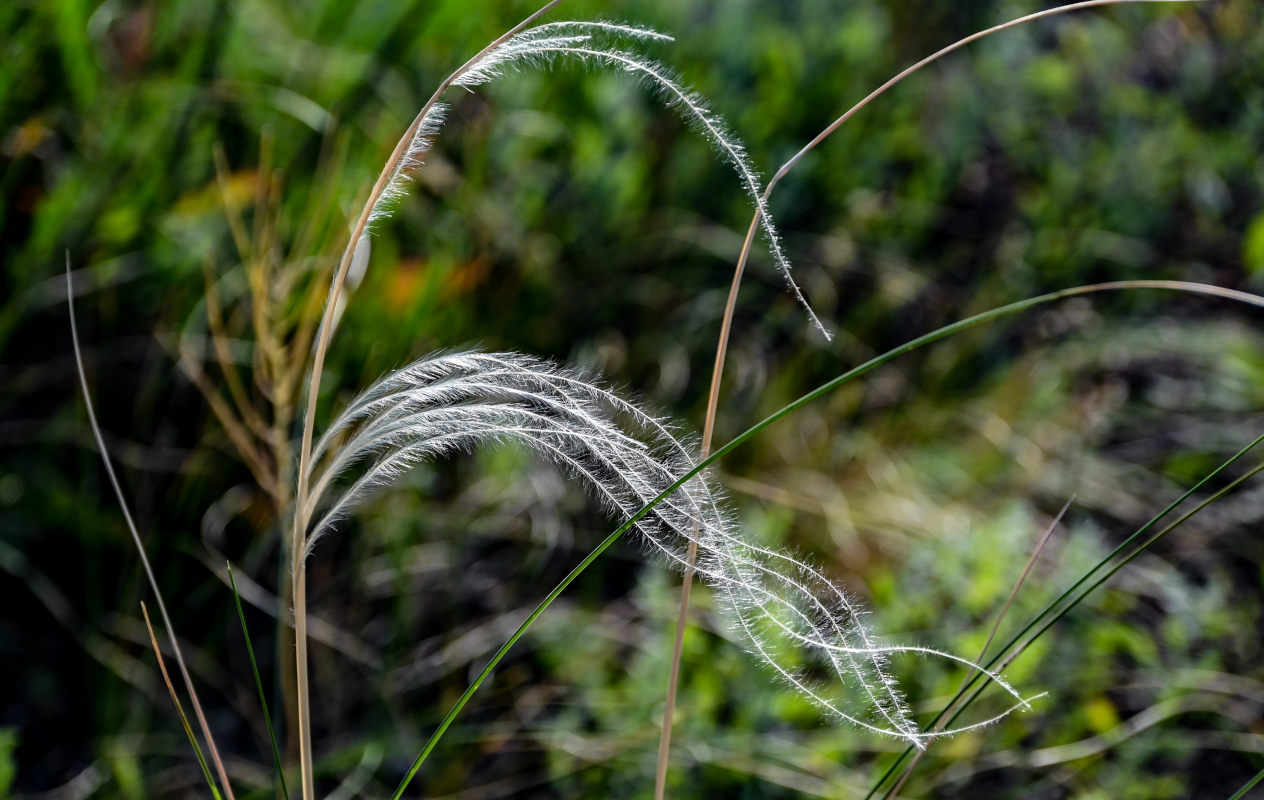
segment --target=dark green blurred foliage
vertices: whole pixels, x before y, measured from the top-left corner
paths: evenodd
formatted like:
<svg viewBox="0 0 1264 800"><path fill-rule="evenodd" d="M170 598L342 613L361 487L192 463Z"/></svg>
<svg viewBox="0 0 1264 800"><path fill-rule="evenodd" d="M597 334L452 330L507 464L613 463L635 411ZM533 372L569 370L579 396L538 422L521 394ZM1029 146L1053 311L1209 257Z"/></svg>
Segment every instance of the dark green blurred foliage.
<svg viewBox="0 0 1264 800"><path fill-rule="evenodd" d="M339 213L292 262L315 267L339 251L346 223L399 135L443 75L532 9L523 3L222 0L178 3L57 1L0 3L0 375L0 590L6 598L0 649L0 793L12 762L16 794L69 786L69 796L172 797L196 793L201 778L158 677L137 610L147 591L94 452L74 382L60 269L71 255L99 412L241 795L268 796L269 754L230 594L216 575L225 556L240 564L256 650L276 686L278 519L221 428L162 343L183 330L203 331L204 266L232 285L242 273L223 207L256 221L249 202L265 136L273 140L281 244L288 249L327 184ZM1119 7L1046 20L978 43L911 79L861 113L786 178L771 202L805 293L839 337L822 343L758 250L741 291L716 441L867 357L962 316L1043 291L1099 280L1172 277L1258 291L1264 262L1264 11L1251 0ZM873 606L879 632L974 657L1051 514L1077 497L1001 630L1011 631L1150 515L1261 430L1263 319L1221 302L1139 292L1065 303L934 345L799 413L723 463L720 474L750 535L801 549ZM625 75L564 70L511 76L481 93L453 93L454 112L413 195L375 240L373 261L334 341L321 416L381 373L434 349L476 344L543 355L593 368L694 428L700 425L723 300L750 210L729 169ZM1007 671L1021 689L1051 693L1033 712L934 746L905 790L910 797L1225 797L1260 766L1264 595L1261 492L1248 483L1124 572ZM495 450L420 468L319 549L312 563L313 610L325 627L313 663L320 785L359 796L387 796L437 719L531 606L613 526L563 480L515 450ZM429 797L648 797L679 581L629 543L597 563L495 677L414 784ZM767 173L890 74L964 34L1035 9L1035 3L908 0L573 3L558 14L642 22L678 37L649 49L711 100ZM753 666L700 591L685 654L672 797L862 797L897 745L827 723ZM932 714L963 678L935 662L897 663L918 711ZM217 189L212 154L218 144L228 157L229 192ZM230 323L250 317L225 294ZM980 717L1004 708L998 695L974 712Z"/></svg>

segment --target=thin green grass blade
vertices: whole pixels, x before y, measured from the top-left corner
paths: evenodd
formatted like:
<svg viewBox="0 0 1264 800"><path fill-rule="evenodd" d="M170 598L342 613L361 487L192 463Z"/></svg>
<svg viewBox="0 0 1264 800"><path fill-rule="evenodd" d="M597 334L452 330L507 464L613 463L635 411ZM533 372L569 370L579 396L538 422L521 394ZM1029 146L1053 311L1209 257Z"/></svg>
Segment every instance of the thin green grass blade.
<svg viewBox="0 0 1264 800"><path fill-rule="evenodd" d="M732 439L679 478L618 528L579 563L545 598L500 648L445 716L409 769L393 795L393 800L399 800L426 759L477 690L513 646L548 607L591 563L664 500L701 472L773 424L843 385L903 355L935 342L979 325L1062 299L1110 291L1146 289L1165 290L1219 297L1264 308L1264 298L1247 293L1204 284L1177 281L1142 280L1110 282L1080 286L1043 294L983 312L927 333L845 372L798 398Z"/></svg>
<svg viewBox="0 0 1264 800"><path fill-rule="evenodd" d="M407 787L438 742L478 689L508 652L555 599L607 549L617 541L641 518L673 490L669 490L661 495L616 530L592 551L564 578L554 588L504 643L445 716L413 763L393 795L393 800L400 800Z"/></svg>
<svg viewBox="0 0 1264 800"><path fill-rule="evenodd" d="M221 796L187 716L184 711L166 668L165 663L144 602L140 603L144 621L162 678L167 688L181 724L192 747L209 789L216 800L223 800Z"/></svg>
<svg viewBox="0 0 1264 800"><path fill-rule="evenodd" d="M1228 799L1231 800L1240 800L1245 797L1247 793L1264 779L1264 767L1259 772Z"/></svg>
<svg viewBox="0 0 1264 800"><path fill-rule="evenodd" d="M187 718L182 713L180 717L182 725L190 742L194 747L197 760L202 771L206 782L214 800L222 800L222 796L217 787L211 774L210 769L196 741L196 737Z"/></svg>
<svg viewBox="0 0 1264 800"><path fill-rule="evenodd" d="M215 783L209 767L197 742L196 737L186 716L180 712L179 717L187 737L194 749L196 758L202 771L209 790L215 800L222 800L222 796Z"/></svg>
<svg viewBox="0 0 1264 800"><path fill-rule="evenodd" d="M1104 569L1165 517L1220 474L1264 441L1262 434L1204 477L1135 532L1041 611L990 660L984 665L989 671L1007 659L1011 659L1035 640L1138 555L1184 522L1264 469L1264 464L1256 467L1202 501L1192 509L1136 547L1133 551L1095 580L1094 576ZM929 732L955 707L947 724L957 719L989 683L990 679L979 681L979 675L974 675L927 726ZM906 748L878 780L864 800L870 800L912 754L912 748ZM957 708L956 705L971 689L974 693ZM887 799L894 787L894 783L882 796ZM1034 630L1033 634L1024 640Z"/></svg>
<svg viewBox="0 0 1264 800"><path fill-rule="evenodd" d="M1210 505L1233 491L1250 479L1264 470L1264 462L1211 495L1175 521L1152 536L1112 567L1045 623L1040 628L1032 637L1021 645L1020 649L1025 649L1031 642L1068 613L1089 595L1112 577L1121 569L1162 538ZM1264 436L1260 436L1248 446L1252 448L1264 440Z"/></svg>
<svg viewBox="0 0 1264 800"><path fill-rule="evenodd" d="M1017 656L1014 649L1022 638L1039 626L1039 630L1024 642L1019 650L1029 645L1126 564L1159 539L1248 478L1259 472L1264 465L1255 469L1205 500L1185 515L1153 536L1072 600L1061 606L1099 570L1103 568L1148 530L1202 487L1264 440L1264 434L1249 444L1206 476L1147 523L1085 574L1071 587L1050 604L1018 633L984 667L990 670L1006 659ZM950 724L985 690L988 680L976 687L978 675L972 677L928 725L926 730L932 730L973 687L973 694L954 711L946 724ZM906 749L891 765L866 796L865 800L872 798L912 753L912 749ZM883 798L889 798L897 782L883 794Z"/></svg>
<svg viewBox="0 0 1264 800"><path fill-rule="evenodd" d="M290 800L277 739L274 733L270 712L253 649L243 609L230 562L226 562L229 579L253 674L261 705L281 790L285 800Z"/></svg>

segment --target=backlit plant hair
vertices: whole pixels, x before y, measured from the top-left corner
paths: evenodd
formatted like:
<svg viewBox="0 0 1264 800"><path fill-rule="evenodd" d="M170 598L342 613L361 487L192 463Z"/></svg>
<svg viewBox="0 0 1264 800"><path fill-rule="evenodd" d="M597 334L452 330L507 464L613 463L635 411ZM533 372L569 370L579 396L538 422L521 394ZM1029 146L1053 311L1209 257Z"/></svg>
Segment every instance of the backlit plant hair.
<svg viewBox="0 0 1264 800"><path fill-rule="evenodd" d="M369 195L334 274L314 347L299 458L289 551L295 628L301 794L307 800L315 795L308 672L305 564L319 541L378 488L385 487L416 462L496 442L518 443L578 479L610 512L627 521L572 572L502 648L437 730L396 793L397 798L472 691L537 615L587 564L628 529L635 529L645 549L689 577L696 571L713 589L726 616L752 652L779 678L831 716L923 749L932 739L985 725L1029 703L995 671L963 658L926 647L884 643L864 623L865 610L810 562L741 534L704 467L760 430L835 387L904 352L979 323L1064 297L1114 289L1156 288L1215 295L1258 304L1260 299L1213 287L1160 281L1138 281L1073 288L1015 303L941 329L853 369L788 406L711 454L710 438L734 298L756 229L763 232L774 263L819 333L830 336L795 283L766 201L773 185L806 153L879 93L930 61L979 37L1035 18L1076 8L1127 2L1167 2L1173 0L1090 0L1034 14L973 35L916 64L861 101L791 159L764 186L739 140L702 98L665 67L628 47L637 43L671 41L668 36L646 28L608 21L531 24L561 1L552 1L495 41L443 81L399 141ZM453 86L471 90L516 69L565 63L616 70L642 82L686 121L735 172L755 211L741 252L718 351L706 427L701 446L591 376L527 355L470 351L437 353L385 376L355 398L316 440L314 418L324 360L351 288L358 284L370 264L372 233L406 195L413 172L422 165L446 117L442 95ZM989 721L921 729L888 669L888 657L902 653L931 656L959 663L1013 696L1012 708ZM216 772L229 798L231 790L159 595L158 605ZM93 417L76 330L76 360L93 430L155 594L159 591ZM178 711L201 759L196 739L177 702Z"/></svg>
<svg viewBox="0 0 1264 800"><path fill-rule="evenodd" d="M443 82L400 140L370 194L334 277L314 355L300 455L291 551L297 650L300 744L304 799L312 797L310 694L307 676L305 561L316 542L373 488L387 484L414 462L489 441L517 441L581 479L610 509L629 517L657 497L695 462L695 450L673 435L666 425L577 374L516 354L456 353L424 359L383 379L358 398L314 445L314 411L324 358L343 303L344 282L367 269L371 233L406 194L412 171L424 162L447 112L440 98L452 85L472 89L516 68L565 61L620 70L646 83L733 167L751 200L775 263L817 330L829 336L795 284L766 204L763 186L740 141L707 103L658 62L617 46L618 42L671 39L650 29L610 22L560 22L528 27L552 2L479 53ZM923 746L924 740L886 666L886 657L899 651L935 655L978 668L969 661L926 648L879 645L862 620L862 610L816 568L785 553L752 545L736 533L713 488L701 474L655 507L636 526L651 549L683 571L695 568L711 583L749 648L781 678L824 711L855 724ZM838 680L832 690L807 677L803 656L806 651ZM361 461L369 464L337 497L327 497L339 474ZM841 688L851 691L869 711L860 710ZM993 675L1024 707L1027 701Z"/></svg>

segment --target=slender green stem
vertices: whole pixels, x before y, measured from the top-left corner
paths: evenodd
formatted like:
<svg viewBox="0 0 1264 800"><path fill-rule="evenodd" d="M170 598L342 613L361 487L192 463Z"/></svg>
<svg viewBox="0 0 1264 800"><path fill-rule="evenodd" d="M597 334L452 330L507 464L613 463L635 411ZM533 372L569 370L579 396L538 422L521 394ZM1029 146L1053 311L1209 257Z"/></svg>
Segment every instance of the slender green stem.
<svg viewBox="0 0 1264 800"><path fill-rule="evenodd" d="M394 800L398 800L440 739L486 678L531 625L564 590L600 555L666 498L717 461L776 422L846 383L914 350L975 326L1065 298L1109 291L1131 290L1147 288L1221 297L1264 308L1264 298L1246 293L1203 284L1173 281L1119 281L1075 287L1045 294L986 311L923 335L847 371L804 395L765 418L704 458L626 521L587 556L557 585L496 653L444 718L412 765L393 796Z"/></svg>
<svg viewBox="0 0 1264 800"><path fill-rule="evenodd" d="M533 623L574 580L606 550L622 537L635 523L652 509L653 505L648 505L611 534L591 552L565 577L554 588L504 643L445 716L429 739L394 793L393 800L399 800L425 760L433 750L440 739L474 694L516 642L522 637ZM667 496L666 492L655 499L655 504Z"/></svg>
<svg viewBox="0 0 1264 800"><path fill-rule="evenodd" d="M209 789L215 800L221 800L222 796L217 787L189 721L180 702L167 670L144 601L140 605L144 621L162 678L167 688L181 724L192 747Z"/></svg>
<svg viewBox="0 0 1264 800"><path fill-rule="evenodd" d="M245 642L261 705L269 739L271 745L280 786L285 800L290 800L278 744L271 721L271 714L266 698L252 645L251 640L232 569L231 563L225 562Z"/></svg>
<svg viewBox="0 0 1264 800"><path fill-rule="evenodd" d="M1013 637L984 667L988 670L1007 664L1046 631L1139 554L1212 503L1264 469L1264 464L1259 465L1202 501L1192 509L1135 548L1132 552L1095 580L1092 578L1171 512L1226 469L1264 441L1262 434L1240 450L1166 507L1082 576ZM979 681L976 674L929 724L927 730L933 729L947 714L949 725L979 696L990 680ZM866 796L866 800L872 797L912 753L912 748L906 748L881 777ZM974 693L964 702L960 701L972 688ZM883 796L888 798L895 785ZM1091 584L1078 592L1091 580Z"/></svg>
<svg viewBox="0 0 1264 800"><path fill-rule="evenodd" d="M997 616L981 650L979 656L975 659L976 663L982 663L1017 595L1030 573L1048 541L1075 500L1074 495L1066 501L1042 536ZM901 779L895 783L889 793L898 794L904 783L910 776L922 758L929 752L929 747L918 751ZM931 725L931 730L939 732L949 723L945 720ZM973 671L964 677L960 691L966 690L970 684Z"/></svg>
<svg viewBox="0 0 1264 800"><path fill-rule="evenodd" d="M1245 797L1247 792L1262 781L1264 778L1264 767L1259 772L1230 797L1229 800L1240 800Z"/></svg>

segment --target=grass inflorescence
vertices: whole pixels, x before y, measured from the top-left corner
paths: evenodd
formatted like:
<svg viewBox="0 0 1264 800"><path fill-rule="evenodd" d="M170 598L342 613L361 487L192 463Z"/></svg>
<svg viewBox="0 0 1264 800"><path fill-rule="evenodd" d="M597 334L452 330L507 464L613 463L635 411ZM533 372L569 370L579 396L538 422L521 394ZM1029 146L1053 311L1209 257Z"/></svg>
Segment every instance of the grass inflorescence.
<svg viewBox="0 0 1264 800"><path fill-rule="evenodd" d="M1106 292L1162 290L1264 306L1256 295L1195 282L1137 279L1081 285L1009 303L938 328L840 373L718 447L712 441L737 296L757 232L762 232L771 263L815 331L829 341L832 335L797 282L770 208L771 190L809 153L879 95L929 64L977 39L1052 15L1104 5L1178 0L1090 0L1030 14L965 37L901 72L843 113L764 182L737 133L678 74L641 50L673 42L672 37L640 25L605 20L536 22L561 2L554 0L499 37L446 78L405 130L359 210L340 260L324 262L285 305L302 307L298 324L279 331L274 323L287 315L260 311L252 323L266 365L281 386L270 421L257 414L225 347L218 285L208 269L205 311L228 394L227 402L181 339L177 353L288 526L283 619L292 615L295 656L281 683L285 704L292 706L299 796L317 797L317 746L311 705L322 689L313 685L309 653L308 566L353 515L417 465L493 444L517 444L583 486L620 525L550 592L487 662L439 723L393 793L401 798L447 731L511 649L569 585L618 540L635 535L644 553L684 575L661 728L655 794L664 797L691 579L704 580L731 632L773 677L827 717L908 745L869 793L895 795L935 740L988 726L1044 696L1007 683L1003 672L1029 645L1139 553L1256 474L1242 475L1148 539L1146 532L1260 441L1210 473L1063 593L999 650L987 653L1002 619L998 619L978 660L880 635L867 617L881 619L816 563L743 528L712 468L726 455L800 409L908 353L999 319L1073 298ZM317 411L331 341L373 262L373 237L403 204L451 115L445 93L479 88L518 70L564 68L573 65L628 75L673 111L731 168L754 213L736 265L717 345L702 436L694 440L675 423L609 387L601 376L535 356L477 349L439 351L385 375L351 399L318 432ZM174 705L212 794L233 798L233 789L199 700L92 408L72 307L72 336L90 424L156 601L201 735L200 742L170 679L152 626L148 634ZM966 672L961 690L930 723L920 722L890 662L902 656L927 656ZM230 579L281 791L288 799L287 770L231 569ZM273 292L266 220L254 232L264 243L246 279L257 306ZM989 684L1007 694L1005 709L975 719L961 717ZM280 187L263 169L261 212L270 208ZM255 249L238 220L232 232L244 257ZM222 186L227 172L222 154L216 161Z"/></svg>

